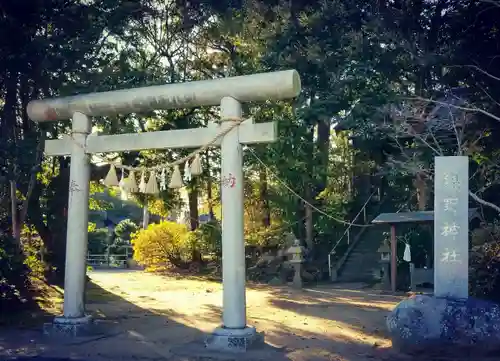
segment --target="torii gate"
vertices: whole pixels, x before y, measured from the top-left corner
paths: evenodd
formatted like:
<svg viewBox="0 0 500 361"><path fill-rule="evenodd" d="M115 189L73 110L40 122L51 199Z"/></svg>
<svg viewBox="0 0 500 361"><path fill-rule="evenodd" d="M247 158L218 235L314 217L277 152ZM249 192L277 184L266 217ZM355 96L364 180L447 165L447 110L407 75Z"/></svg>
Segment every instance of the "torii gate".
<svg viewBox="0 0 500 361"><path fill-rule="evenodd" d="M56 140L46 140L45 155L54 156L71 155L71 161L67 228L63 315L55 318L53 324L55 330L75 335L79 334L79 330L87 329L92 320L85 312L84 300L88 227L88 214L90 171L89 154L150 149L183 148L196 148L205 145L243 116L240 103L289 99L297 96L301 89L300 75L294 70L282 71L202 81L146 87L42 100L31 101L27 108L28 115L33 121L42 122L72 119L72 136ZM256 338L256 329L246 325L244 223L244 213L242 144L273 142L277 139L277 130L274 122L255 124L250 120L229 131L216 145L221 145L221 179L230 174L237 180L232 187L221 187L222 217L223 323L209 339L206 346L218 349L244 349ZM212 127L133 134L91 136L91 117L116 115L143 111L220 105L221 124Z"/></svg>

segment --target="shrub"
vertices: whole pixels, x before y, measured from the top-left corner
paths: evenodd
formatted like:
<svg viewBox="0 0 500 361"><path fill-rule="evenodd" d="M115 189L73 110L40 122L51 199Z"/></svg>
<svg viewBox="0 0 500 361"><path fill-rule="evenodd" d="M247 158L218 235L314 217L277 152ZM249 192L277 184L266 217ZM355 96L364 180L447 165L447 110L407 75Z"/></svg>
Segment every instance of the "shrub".
<svg viewBox="0 0 500 361"><path fill-rule="evenodd" d="M46 267L46 266L43 260L43 242L41 238L36 234L32 232L30 236L23 237L22 241L24 254L24 263L28 268L30 276L39 279L43 279Z"/></svg>
<svg viewBox="0 0 500 361"><path fill-rule="evenodd" d="M132 234L133 234L139 230L139 226L129 219L125 219L116 226L114 231L116 236L114 239L113 243L110 247L111 252L114 254L129 254L128 249L130 245L131 239Z"/></svg>
<svg viewBox="0 0 500 361"><path fill-rule="evenodd" d="M469 278L471 294L477 297L489 299L493 301L500 302L500 226L497 222L490 224L472 232L472 249L470 257Z"/></svg>
<svg viewBox="0 0 500 361"><path fill-rule="evenodd" d="M134 249L134 259L139 264L147 268L152 269L168 266L186 267L187 260L191 255L190 233L185 225L166 221L158 224L150 224L147 229L140 230L132 235L131 241Z"/></svg>
<svg viewBox="0 0 500 361"><path fill-rule="evenodd" d="M31 298L29 277L30 271L26 264L24 263L25 259L24 254L18 248L13 238L9 235L0 233L0 310L12 312L20 308Z"/></svg>
<svg viewBox="0 0 500 361"><path fill-rule="evenodd" d="M125 242L126 242L130 241L131 237L132 234L138 231L139 227L136 223L129 219L125 219L120 222L115 228L115 235L119 238Z"/></svg>
<svg viewBox="0 0 500 361"><path fill-rule="evenodd" d="M190 238L191 248L199 250L203 254L210 255L216 260L220 260L222 256L222 232L220 222L213 220L204 224L200 225L200 227L191 233Z"/></svg>
<svg viewBox="0 0 500 361"><path fill-rule="evenodd" d="M266 228L262 227L254 229L253 232L245 232L245 241L246 245L253 246L268 247L277 248L283 246L287 243L287 238L290 232L290 228L285 226L285 227L281 224L275 224L271 226Z"/></svg>
<svg viewBox="0 0 500 361"><path fill-rule="evenodd" d="M88 253L93 254L101 254L105 253L110 241L109 238L109 230L106 228L96 228L88 233Z"/></svg>

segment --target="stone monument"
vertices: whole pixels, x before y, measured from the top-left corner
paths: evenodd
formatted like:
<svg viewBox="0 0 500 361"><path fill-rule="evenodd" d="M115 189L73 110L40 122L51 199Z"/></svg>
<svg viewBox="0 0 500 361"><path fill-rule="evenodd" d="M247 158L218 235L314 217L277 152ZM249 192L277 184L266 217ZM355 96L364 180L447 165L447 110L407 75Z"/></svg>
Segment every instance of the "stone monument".
<svg viewBox="0 0 500 361"><path fill-rule="evenodd" d="M387 318L387 326L394 346L402 351L410 351L463 352L464 348L474 347L473 352L478 353L500 350L500 307L493 303L468 297L468 181L469 177L468 166L468 157L462 156L454 157L436 157L435 162L434 243L434 295L418 295L400 302Z"/></svg>

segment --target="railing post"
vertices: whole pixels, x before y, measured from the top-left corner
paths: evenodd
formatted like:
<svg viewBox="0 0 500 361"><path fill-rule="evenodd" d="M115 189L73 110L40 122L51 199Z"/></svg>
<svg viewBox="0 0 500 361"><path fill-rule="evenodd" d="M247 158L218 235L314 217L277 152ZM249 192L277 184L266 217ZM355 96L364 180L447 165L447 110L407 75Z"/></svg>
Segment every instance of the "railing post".
<svg viewBox="0 0 500 361"><path fill-rule="evenodd" d="M329 277L331 281L332 278L332 270L331 257L331 253L329 253L328 256L328 263Z"/></svg>

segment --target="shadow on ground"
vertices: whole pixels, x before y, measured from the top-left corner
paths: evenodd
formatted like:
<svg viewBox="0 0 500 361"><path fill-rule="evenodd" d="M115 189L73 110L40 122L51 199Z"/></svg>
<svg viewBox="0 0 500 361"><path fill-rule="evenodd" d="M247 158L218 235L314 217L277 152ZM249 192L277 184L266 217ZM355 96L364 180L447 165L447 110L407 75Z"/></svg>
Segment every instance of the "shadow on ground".
<svg viewBox="0 0 500 361"><path fill-rule="evenodd" d="M48 358L79 358L91 360L113 360L122 359L133 360L138 359L145 360L171 358L170 348L174 345L205 337L203 332L195 328L190 327L172 319L183 319L183 315L178 314L173 310L159 310L142 308L128 301L119 295L89 282L86 294L87 309L96 319L101 320L105 333L78 339L64 340L59 338L43 336L43 322L52 321L53 315L47 313L39 314L34 318L38 323L31 322L29 327L0 327L0 357L26 357L36 356Z"/></svg>
<svg viewBox="0 0 500 361"><path fill-rule="evenodd" d="M16 304L14 308L4 307L0 307L0 329L12 327L21 328L32 328L51 320L55 312L60 309L60 306L63 300L63 291L56 286L49 285L40 280L35 279L29 282L31 290L30 297L32 297L23 304Z"/></svg>
<svg viewBox="0 0 500 361"><path fill-rule="evenodd" d="M402 299L399 297L365 293L342 289L332 290L310 289L306 289L301 291L281 290L280 292L273 292L274 297L269 301L272 305L278 308L292 311L298 314L334 321L336 323L342 323L360 332L380 336L385 336L385 319L387 314L393 309L395 304ZM367 320L366 324L362 321ZM379 325L375 328L373 325Z"/></svg>
<svg viewBox="0 0 500 361"><path fill-rule="evenodd" d="M180 357L172 353L172 349L196 341L202 341L212 329L219 325L221 318L221 302L222 297L220 285L201 280L176 279L141 273L140 271L102 271L98 273L103 288L94 283L88 286L86 296L88 309L111 333L71 342L62 342L41 336L41 325L31 330L0 330L0 356L38 356L95 360L157 360L161 359L191 361L206 360L210 358ZM364 290L333 289L325 287L297 290L259 285L250 285L247 298L249 324L266 333L266 341L278 346L284 346L286 359L295 361L332 360L340 361L413 360L393 351L385 335L385 315L401 298ZM256 359L276 361L275 355ZM236 355L233 359L242 359Z"/></svg>

